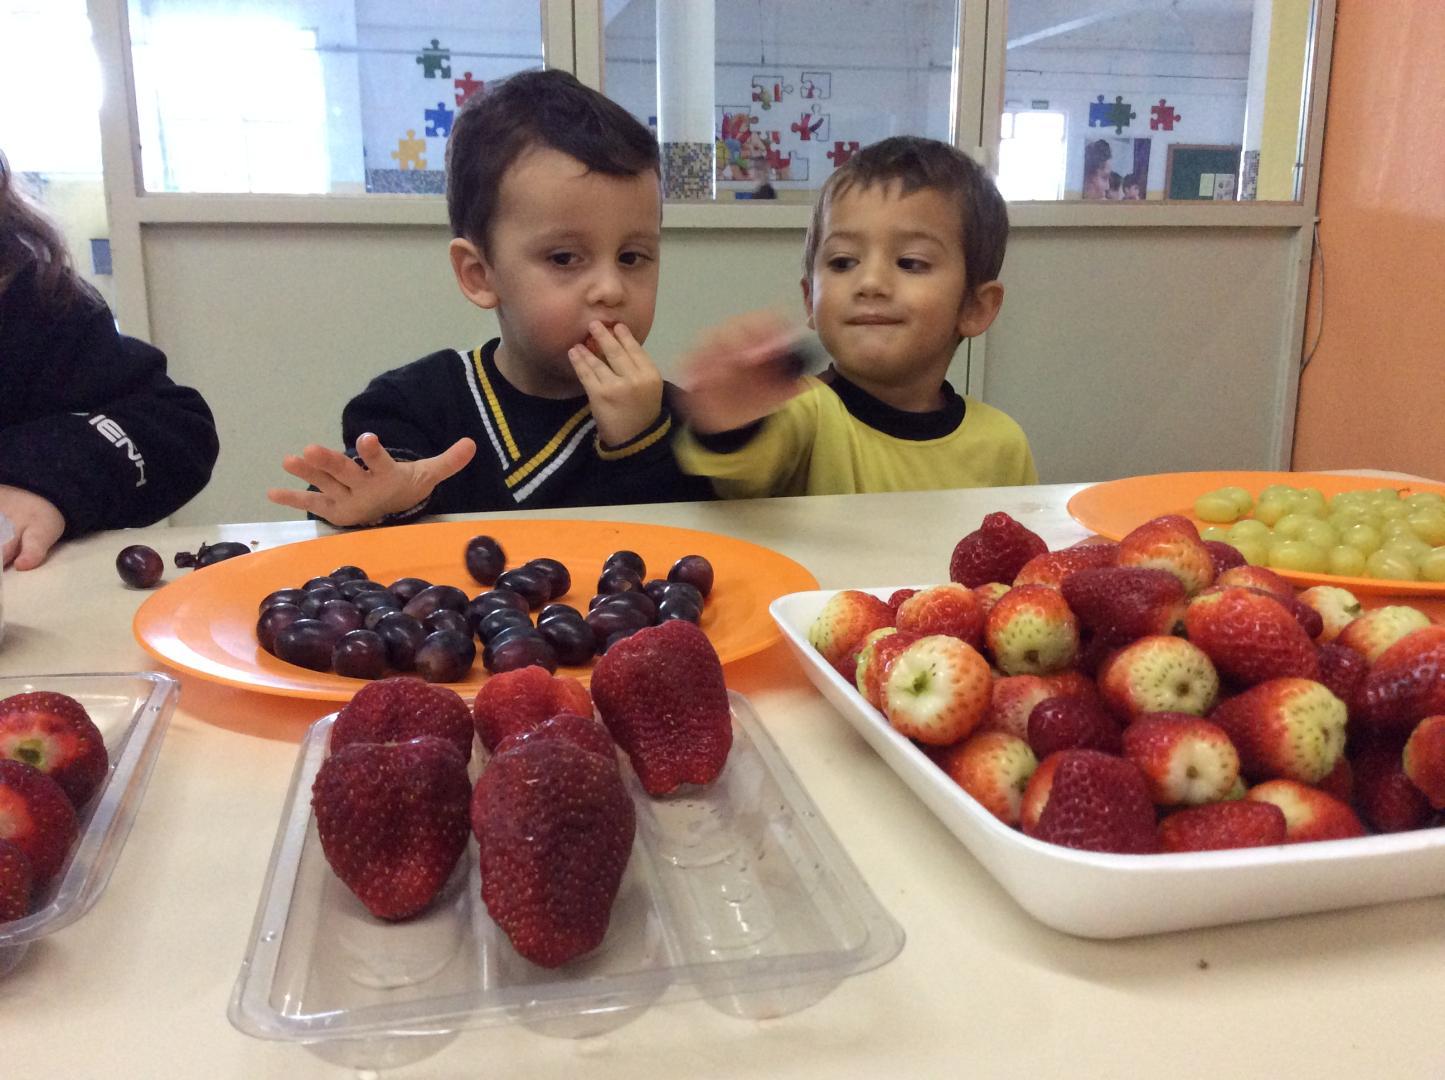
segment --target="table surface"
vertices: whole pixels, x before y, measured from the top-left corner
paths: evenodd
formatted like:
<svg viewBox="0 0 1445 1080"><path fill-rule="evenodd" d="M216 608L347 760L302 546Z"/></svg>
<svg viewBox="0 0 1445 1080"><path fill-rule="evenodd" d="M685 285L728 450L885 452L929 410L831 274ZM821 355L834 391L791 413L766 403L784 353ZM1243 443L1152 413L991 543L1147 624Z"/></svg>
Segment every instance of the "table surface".
<svg viewBox="0 0 1445 1080"><path fill-rule="evenodd" d="M1435 899L1114 942L1077 939L1046 928L1022 911L814 690L781 645L727 668L729 685L746 694L868 883L908 935L902 953L885 967L846 980L817 1005L788 1017L741 1021L700 1002L661 1005L606 1035L569 1041L511 1025L464 1032L434 1056L385 1075L440 1077L485 1075L610 1077L791 1076L1189 1077L1194 1076L1445 1076L1445 1048L1435 1031L1445 954L1445 907ZM220 688L189 677L129 840L104 896L81 921L35 944L0 986L0 1071L7 1077L332 1077L351 1073L299 1046L253 1039L231 1028L225 1012L245 948L300 735L328 706ZM721 532L775 548L807 565L825 588L943 580L953 544L995 509L1006 510L1056 547L1085 535L1064 510L1075 484L1032 488L824 497L544 512L526 515L643 521ZM294 522L198 528L156 527L66 544L38 571L4 575L8 636L0 650L0 675L139 670L156 666L130 636L131 617L144 595L119 585L112 559L124 543L145 542L165 554L219 539L258 541L265 547L314 537L319 526Z"/></svg>

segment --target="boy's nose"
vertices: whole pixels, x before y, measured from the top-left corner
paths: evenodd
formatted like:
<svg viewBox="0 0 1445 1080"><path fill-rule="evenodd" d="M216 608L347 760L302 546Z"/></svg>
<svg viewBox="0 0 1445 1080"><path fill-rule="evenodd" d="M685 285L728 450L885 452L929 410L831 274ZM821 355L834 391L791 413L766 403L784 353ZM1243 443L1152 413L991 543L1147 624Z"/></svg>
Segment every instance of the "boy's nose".
<svg viewBox="0 0 1445 1080"><path fill-rule="evenodd" d="M621 303L625 297L626 292L622 276L617 266L600 267L590 280L587 298L588 302L596 305L613 306Z"/></svg>
<svg viewBox="0 0 1445 1080"><path fill-rule="evenodd" d="M887 290L889 259L871 257L860 261L859 272L856 279L856 285L859 292L868 295L879 295Z"/></svg>

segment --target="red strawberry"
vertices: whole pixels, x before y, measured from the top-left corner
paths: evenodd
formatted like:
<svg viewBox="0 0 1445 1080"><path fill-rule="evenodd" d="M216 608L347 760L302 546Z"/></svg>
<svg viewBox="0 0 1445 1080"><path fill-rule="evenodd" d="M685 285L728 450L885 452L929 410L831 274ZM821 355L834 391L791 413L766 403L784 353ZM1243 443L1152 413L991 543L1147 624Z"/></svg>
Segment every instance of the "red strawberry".
<svg viewBox="0 0 1445 1080"><path fill-rule="evenodd" d="M836 665L856 650L860 641L872 630L895 623L894 613L885 601L859 590L843 590L829 598L809 628L808 641L830 665Z"/></svg>
<svg viewBox="0 0 1445 1080"><path fill-rule="evenodd" d="M514 747L534 738L561 738L616 763L616 744L603 724L591 715L585 717L567 713L560 713L542 722L538 727L511 732L496 745L495 753L499 755Z"/></svg>
<svg viewBox="0 0 1445 1080"><path fill-rule="evenodd" d="M1214 578L1213 558L1190 520L1180 515L1167 515L1153 519L1134 529L1120 541L1117 559L1117 565L1164 569L1178 577L1189 595L1194 595L1211 584Z"/></svg>
<svg viewBox="0 0 1445 1080"><path fill-rule="evenodd" d="M1066 670L1041 676L1047 684L1054 688L1056 695L1063 696L1083 697L1097 702L1102 701L1093 680L1082 672L1077 670Z"/></svg>
<svg viewBox="0 0 1445 1080"><path fill-rule="evenodd" d="M1019 822L1022 796L1028 781L1037 765L1037 759L1027 743L1016 737L1000 731L977 732L961 742L943 750L935 759L945 773L988 810L1006 824L1016 826Z"/></svg>
<svg viewBox="0 0 1445 1080"><path fill-rule="evenodd" d="M957 637L975 647L980 647L984 620L981 605L977 596L968 587L951 583L923 589L904 601L897 611L897 627L923 636L941 634Z"/></svg>
<svg viewBox="0 0 1445 1080"><path fill-rule="evenodd" d="M1343 753L1337 760L1334 768L1317 782L1315 786L1342 801L1348 803L1353 799L1354 771L1347 753Z"/></svg>
<svg viewBox="0 0 1445 1080"><path fill-rule="evenodd" d="M472 720L466 704L453 690L412 676L397 676L366 684L340 711L333 725L330 742L331 754L350 744L365 742L377 743L402 742L425 735L441 738L454 745L466 761L471 758L473 738Z"/></svg>
<svg viewBox="0 0 1445 1080"><path fill-rule="evenodd" d="M1059 590L1039 585L1014 586L999 599L989 613L984 633L988 648L997 667L1009 674L1048 674L1066 669L1073 663L1079 644L1077 620Z"/></svg>
<svg viewBox="0 0 1445 1080"><path fill-rule="evenodd" d="M1380 748L1372 748L1359 752L1354 761L1354 801L1362 817L1371 827L1380 832L1406 831L1425 827L1431 819L1431 805L1425 794L1411 781L1402 764L1401 754Z"/></svg>
<svg viewBox="0 0 1445 1080"><path fill-rule="evenodd" d="M1190 602L1184 618L1188 639L1205 652L1221 674L1246 687L1277 678L1292 677L1312 679L1318 675L1317 648L1293 616L1276 598L1249 589L1225 587L1204 591Z"/></svg>
<svg viewBox="0 0 1445 1080"><path fill-rule="evenodd" d="M1242 774L1250 780L1285 778L1313 785L1331 773L1345 748L1346 706L1320 683L1308 679L1286 678L1268 681L1222 702L1208 718L1226 731L1239 753Z"/></svg>
<svg viewBox="0 0 1445 1080"><path fill-rule="evenodd" d="M582 716L593 716L593 703L586 687L573 678L553 675L541 667L534 665L491 676L482 686L473 703L473 716L476 732L484 747L491 751L509 734L534 728L553 716L564 713Z"/></svg>
<svg viewBox="0 0 1445 1080"><path fill-rule="evenodd" d="M76 807L84 806L106 777L109 761L103 737L81 704L72 697L54 692L37 691L15 695L0 701L0 758L9 758L30 764L51 777L64 791Z"/></svg>
<svg viewBox="0 0 1445 1080"><path fill-rule="evenodd" d="M1036 824L1034 835L1041 840L1083 850L1120 853L1149 853L1157 850L1155 813L1143 775L1128 760L1091 750L1069 750L1058 753L1049 795Z"/></svg>
<svg viewBox="0 0 1445 1080"><path fill-rule="evenodd" d="M1355 702L1358 719L1361 727L1379 732L1401 732L1411 730L1417 722L1427 716L1445 713L1445 626L1428 626L1405 635L1378 655L1360 686Z"/></svg>
<svg viewBox="0 0 1445 1080"><path fill-rule="evenodd" d="M1353 707L1369 667L1367 662L1360 654L1349 648L1335 643L1327 643L1319 647L1317 655L1319 669L1317 679L1349 707Z"/></svg>
<svg viewBox="0 0 1445 1080"><path fill-rule="evenodd" d="M470 786L466 762L451 741L428 734L405 742L354 743L330 754L318 770L312 788L312 805L323 853L336 875L374 916L390 920L402 920L425 910L444 885L467 845Z"/></svg>
<svg viewBox="0 0 1445 1080"><path fill-rule="evenodd" d="M1122 738L1124 756L1138 767L1145 778L1152 800L1159 806L1196 805L1218 801L1227 797L1240 777L1240 757L1225 731L1209 721L1189 714L1157 713L1143 715L1124 730Z"/></svg>
<svg viewBox="0 0 1445 1080"><path fill-rule="evenodd" d="M1388 605L1365 612L1345 626L1336 638L1336 643L1355 649L1372 665L1390 647L1411 633L1430 625L1429 617L1416 608L1405 605Z"/></svg>
<svg viewBox="0 0 1445 1080"><path fill-rule="evenodd" d="M1030 559L1047 552L1047 545L1040 537L1002 511L986 515L980 528L961 539L954 548L950 562L949 580L973 588L993 582L1009 583Z"/></svg>
<svg viewBox="0 0 1445 1080"><path fill-rule="evenodd" d="M1283 811L1286 821L1286 843L1308 842L1358 837L1365 834L1364 826L1350 807L1327 793L1303 783L1288 779L1275 779L1251 787L1245 796L1248 800L1272 803Z"/></svg>
<svg viewBox="0 0 1445 1080"><path fill-rule="evenodd" d="M488 911L520 955L541 966L555 968L596 948L602 941L634 841L635 810L616 765L561 738L530 738L489 760L471 798L471 818L480 846L481 894ZM663 626L693 625L677 620Z"/></svg>
<svg viewBox="0 0 1445 1080"><path fill-rule="evenodd" d="M730 704L718 655L704 633L691 622L675 620L641 630L611 647L595 664L590 686L603 722L628 756L644 788L652 795L665 795L684 783L708 784L723 770L732 739Z"/></svg>
<svg viewBox="0 0 1445 1080"><path fill-rule="evenodd" d="M1027 724L1027 742L1040 761L1057 751L1071 749L1092 749L1114 754L1120 753L1122 746L1119 724L1096 699L1070 696L1055 696L1040 702L1030 712Z"/></svg>
<svg viewBox="0 0 1445 1080"><path fill-rule="evenodd" d="M1334 586L1314 586L1298 594L1298 601L1315 610L1321 617L1322 632L1316 638L1321 644L1335 642L1342 630L1362 614L1363 609L1358 599L1350 591Z"/></svg>
<svg viewBox="0 0 1445 1080"><path fill-rule="evenodd" d="M1060 695L1060 690L1046 677L1034 675L1017 675L993 679L990 691L990 705L979 728L986 730L999 730L1027 740L1028 721L1034 707L1043 701Z"/></svg>
<svg viewBox="0 0 1445 1080"><path fill-rule="evenodd" d="M1084 629L1089 630L1104 647L1119 647L1144 636L1172 634L1183 625L1187 596L1179 579L1165 570L1130 567L1099 567L1074 572L1062 585L1062 594Z"/></svg>
<svg viewBox="0 0 1445 1080"><path fill-rule="evenodd" d="M1267 846L1285 843L1286 834L1286 817L1279 807L1264 801L1237 800L1210 803L1181 810L1171 814L1160 823L1158 833L1161 850L1165 852L1191 852Z"/></svg>
<svg viewBox="0 0 1445 1080"><path fill-rule="evenodd" d="M1058 588L1069 575L1079 570L1116 564L1118 545L1112 542L1085 543L1036 556L1023 566L1012 581L1012 585L1038 584Z"/></svg>
<svg viewBox="0 0 1445 1080"><path fill-rule="evenodd" d="M992 677L986 661L970 644L948 635L929 635L912 642L894 658L881 687L883 712L895 730L922 743L937 746L950 744L969 735L983 721L990 703Z"/></svg>
<svg viewBox="0 0 1445 1080"><path fill-rule="evenodd" d="M900 631L895 628L882 628L869 636L874 639L860 652L855 684L866 700L876 708L882 709L882 684L893 661L900 652L920 636L910 631Z"/></svg>
<svg viewBox="0 0 1445 1080"><path fill-rule="evenodd" d="M29 910L33 884L30 860L25 851L12 841L0 839L0 924L19 919L25 916Z"/></svg>
<svg viewBox="0 0 1445 1080"><path fill-rule="evenodd" d="M1064 758L1064 753L1060 752L1051 755L1041 760L1026 784L1020 807L1019 827L1028 835L1033 836L1036 831L1039 819L1051 793L1054 775L1059 765Z"/></svg>
<svg viewBox="0 0 1445 1080"><path fill-rule="evenodd" d="M1165 635L1151 635L1137 640L1110 656L1099 668L1097 683L1104 702L1114 713L1126 722L1146 712L1182 712L1198 715L1206 714L1218 698L1219 679L1211 661L1198 647L1182 638Z"/></svg>
<svg viewBox="0 0 1445 1080"><path fill-rule="evenodd" d="M10 840L22 849L30 860L34 887L42 890L62 867L78 834L78 821L73 805L60 787L48 776L26 763L9 759L0 759L0 839Z"/></svg>
<svg viewBox="0 0 1445 1080"><path fill-rule="evenodd" d="M1208 549L1213 565L1217 581L1219 574L1236 567L1247 565L1243 554L1233 545L1222 541L1214 540L1202 540L1204 546Z"/></svg>
<svg viewBox="0 0 1445 1080"><path fill-rule="evenodd" d="M998 582L992 582L973 589L974 594L979 600L982 613L985 619L999 599L1010 590L1011 585Z"/></svg>
<svg viewBox="0 0 1445 1080"><path fill-rule="evenodd" d="M895 617L898 609L905 600L919 591L913 588L905 588L896 590L891 594L886 602L890 610L894 613Z"/></svg>
<svg viewBox="0 0 1445 1080"><path fill-rule="evenodd" d="M1415 727L1405 745L1401 763L1405 775L1425 796L1434 809L1445 809L1445 715L1434 715L1423 718Z"/></svg>
<svg viewBox="0 0 1445 1080"><path fill-rule="evenodd" d="M1256 589L1267 593L1281 599L1293 598L1295 594L1294 587L1285 579L1275 572L1264 567L1245 564L1229 569L1216 576L1214 584L1218 586L1232 586Z"/></svg>

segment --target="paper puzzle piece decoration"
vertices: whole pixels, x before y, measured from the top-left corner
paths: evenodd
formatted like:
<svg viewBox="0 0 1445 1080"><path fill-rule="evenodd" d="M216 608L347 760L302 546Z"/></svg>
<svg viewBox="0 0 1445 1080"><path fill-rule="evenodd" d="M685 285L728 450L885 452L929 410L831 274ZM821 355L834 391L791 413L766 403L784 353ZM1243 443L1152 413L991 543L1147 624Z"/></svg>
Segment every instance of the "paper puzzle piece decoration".
<svg viewBox="0 0 1445 1080"><path fill-rule="evenodd" d="M835 141L833 150L828 151L826 155L832 161L835 168L845 164L860 148L860 143L856 141Z"/></svg>
<svg viewBox="0 0 1445 1080"><path fill-rule="evenodd" d="M1150 107L1151 115L1150 126L1151 130L1159 130L1172 131L1175 124L1182 121L1182 114L1178 114L1172 106L1167 105L1165 99L1161 98L1158 104Z"/></svg>
<svg viewBox="0 0 1445 1080"><path fill-rule="evenodd" d="M1113 103L1105 103L1101 93L1089 107L1089 127L1103 126L1114 126L1117 134L1122 134L1123 128L1128 126L1136 116L1131 104L1123 102L1122 95L1118 95Z"/></svg>
<svg viewBox="0 0 1445 1080"><path fill-rule="evenodd" d="M800 141L827 141L827 127L829 119L829 115L819 114L820 106L814 105L811 112L802 114L799 122L790 125L790 131L798 134Z"/></svg>
<svg viewBox="0 0 1445 1080"><path fill-rule="evenodd" d="M454 85L458 92L455 95L455 103L459 106L475 94L483 91L485 87L484 81L473 79L471 71L466 71L461 79L454 80Z"/></svg>
<svg viewBox="0 0 1445 1080"><path fill-rule="evenodd" d="M794 92L794 86L784 83L782 75L753 75L752 82L751 101L769 111L774 103L781 103L783 96Z"/></svg>
<svg viewBox="0 0 1445 1080"><path fill-rule="evenodd" d="M440 137L445 138L449 136L455 112L445 106L444 102L437 102L437 109L427 109L424 114L426 122L425 134L429 137Z"/></svg>
<svg viewBox="0 0 1445 1080"><path fill-rule="evenodd" d="M416 139L414 129L407 129L406 138L398 140L397 149L391 152L391 156L398 161L398 169L404 171L412 169L423 170L427 168L426 158L422 156L426 150L426 144L424 139Z"/></svg>
<svg viewBox="0 0 1445 1080"><path fill-rule="evenodd" d="M424 77L429 79L438 78L451 78L450 51L446 47L440 46L439 40L434 38L430 42L430 47L423 50L421 54L416 57L416 63L423 65Z"/></svg>
<svg viewBox="0 0 1445 1080"><path fill-rule="evenodd" d="M831 72L814 72L804 71L801 75L799 86L799 93L801 97L809 99L826 99L831 97Z"/></svg>

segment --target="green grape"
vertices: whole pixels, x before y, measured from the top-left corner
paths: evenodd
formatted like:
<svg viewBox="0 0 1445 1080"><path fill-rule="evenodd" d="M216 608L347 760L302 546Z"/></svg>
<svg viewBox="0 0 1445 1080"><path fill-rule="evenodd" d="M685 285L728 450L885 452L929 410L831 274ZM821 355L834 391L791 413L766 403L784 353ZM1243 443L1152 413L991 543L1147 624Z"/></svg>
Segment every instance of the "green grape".
<svg viewBox="0 0 1445 1080"><path fill-rule="evenodd" d="M1335 512L1361 506L1363 505L1365 493L1356 490L1337 493L1329 498L1328 503L1331 512Z"/></svg>
<svg viewBox="0 0 1445 1080"><path fill-rule="evenodd" d="M1273 496L1262 495L1254 511L1254 519L1272 527L1282 518L1291 512L1293 508L1293 501L1290 497L1281 495Z"/></svg>
<svg viewBox="0 0 1445 1080"><path fill-rule="evenodd" d="M1379 515L1387 521L1397 519L1404 519L1408 517L1410 512L1403 502L1397 501L1383 502L1378 509Z"/></svg>
<svg viewBox="0 0 1445 1080"><path fill-rule="evenodd" d="M1337 530L1325 521L1315 518L1309 518L1301 529L1298 538L1325 549L1329 549L1338 543L1339 537Z"/></svg>
<svg viewBox="0 0 1445 1080"><path fill-rule="evenodd" d="M1254 501L1249 492L1242 487L1234 486L1228 486L1219 489L1217 493L1231 500L1234 504L1239 516L1247 514L1253 509Z"/></svg>
<svg viewBox="0 0 1445 1080"><path fill-rule="evenodd" d="M1228 541L1240 552L1249 564L1259 566L1267 566L1269 559L1269 547L1263 539L1253 538L1239 538L1235 537Z"/></svg>
<svg viewBox="0 0 1445 1080"><path fill-rule="evenodd" d="M1329 564L1326 549L1302 540L1294 539L1284 539L1271 545L1268 552L1268 564L1270 568L1315 573L1326 572Z"/></svg>
<svg viewBox="0 0 1445 1080"><path fill-rule="evenodd" d="M1418 492L1402 500L1411 511L1426 509L1445 509L1445 497L1436 492Z"/></svg>
<svg viewBox="0 0 1445 1080"><path fill-rule="evenodd" d="M1328 572L1335 575L1353 577L1359 577L1365 574L1367 557L1365 553L1357 548L1345 545L1338 545L1328 550Z"/></svg>
<svg viewBox="0 0 1445 1080"><path fill-rule="evenodd" d="M1298 540L1305 527L1313 520L1307 515L1292 511L1274 523L1274 535L1281 540Z"/></svg>
<svg viewBox="0 0 1445 1080"><path fill-rule="evenodd" d="M1230 523L1236 521L1240 515L1233 501L1217 492L1210 492L1198 497L1192 506L1195 516L1206 522L1217 523Z"/></svg>
<svg viewBox="0 0 1445 1080"><path fill-rule="evenodd" d="M1419 576L1422 580L1440 583L1445 583L1445 545L1435 548L1421 559L1418 565Z"/></svg>
<svg viewBox="0 0 1445 1080"><path fill-rule="evenodd" d="M1327 512L1327 504L1323 493L1317 488L1305 488L1297 493L1297 512L1303 512L1315 517L1323 518Z"/></svg>
<svg viewBox="0 0 1445 1080"><path fill-rule="evenodd" d="M1432 546L1445 545L1445 509L1439 510L1418 510L1410 514L1406 519L1415 536Z"/></svg>
<svg viewBox="0 0 1445 1080"><path fill-rule="evenodd" d="M1266 542L1271 535L1271 531L1268 525L1256 519L1244 519L1233 524L1228 531L1231 542L1247 540L1259 542Z"/></svg>
<svg viewBox="0 0 1445 1080"><path fill-rule="evenodd" d="M1414 561L1405 555L1385 549L1382 549L1367 557L1366 572L1369 577L1396 580L1415 580L1418 572Z"/></svg>
<svg viewBox="0 0 1445 1080"><path fill-rule="evenodd" d="M1201 540L1210 541L1230 542L1229 531L1221 526L1217 525L1212 525L1200 531Z"/></svg>
<svg viewBox="0 0 1445 1080"><path fill-rule="evenodd" d="M1340 543L1355 549L1366 555L1370 554L1379 549L1384 539L1379 529L1367 523L1361 522L1350 526L1340 531L1339 536Z"/></svg>
<svg viewBox="0 0 1445 1080"><path fill-rule="evenodd" d="M1260 493L1260 499L1263 500L1267 498L1273 499L1282 496L1293 496L1296 489L1288 485L1277 483L1266 486Z"/></svg>
<svg viewBox="0 0 1445 1080"><path fill-rule="evenodd" d="M1398 553L1416 563L1431 551L1431 546L1412 534L1406 534L1387 539L1380 549L1381 551Z"/></svg>

